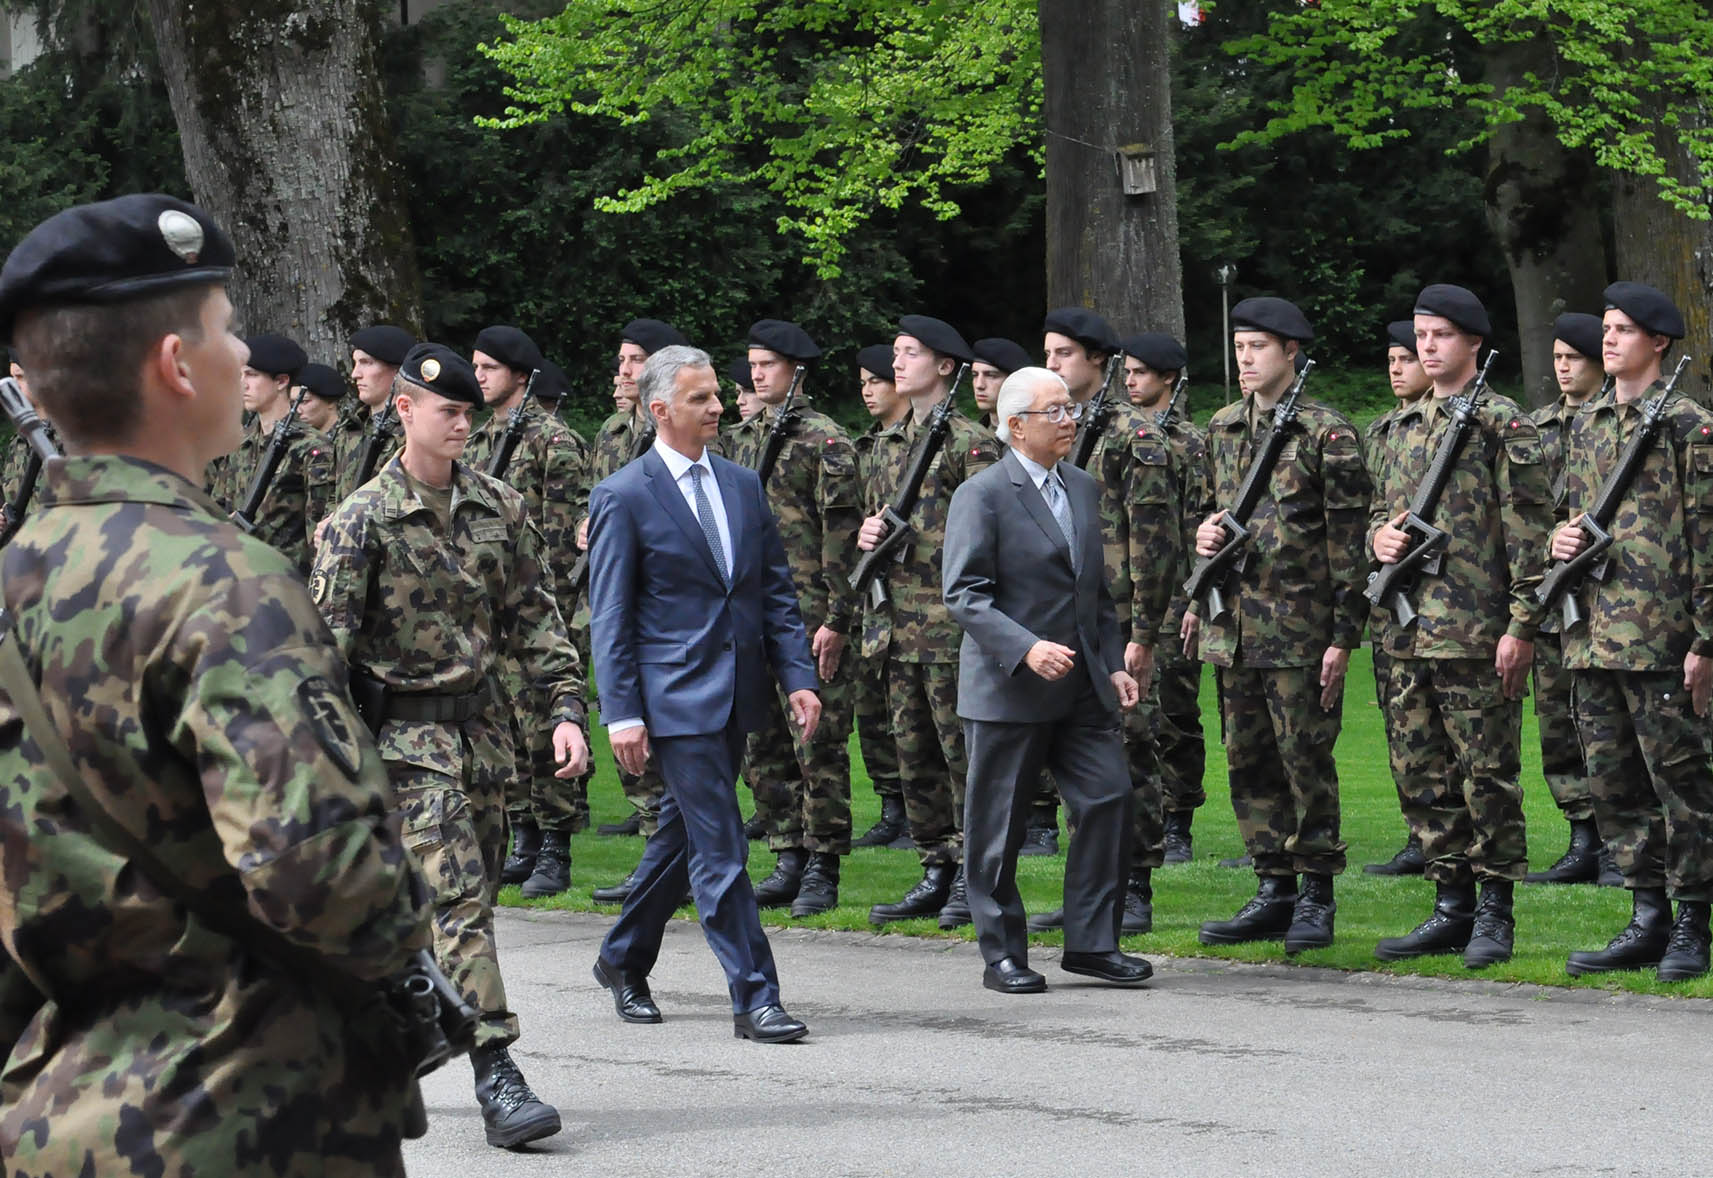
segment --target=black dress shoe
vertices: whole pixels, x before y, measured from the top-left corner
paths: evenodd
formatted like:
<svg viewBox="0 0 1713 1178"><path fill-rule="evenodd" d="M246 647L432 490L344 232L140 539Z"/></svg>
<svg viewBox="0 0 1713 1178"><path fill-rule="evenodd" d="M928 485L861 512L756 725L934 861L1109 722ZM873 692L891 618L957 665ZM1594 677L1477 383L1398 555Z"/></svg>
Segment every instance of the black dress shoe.
<svg viewBox="0 0 1713 1178"><path fill-rule="evenodd" d="M633 812L630 816L618 823L605 823L597 826L597 834L604 836L632 836L640 834L641 820L639 812Z"/></svg>
<svg viewBox="0 0 1713 1178"><path fill-rule="evenodd" d="M774 1004L760 1007L749 1012L734 1015L734 1034L737 1038L766 1043L783 1043L796 1041L804 1037L809 1030L805 1024L791 1017L781 1006Z"/></svg>
<svg viewBox="0 0 1713 1178"><path fill-rule="evenodd" d="M663 1022L662 1014L652 998L646 977L626 974L598 957L593 968L593 976L613 997L617 1014L623 1021L640 1024L658 1024Z"/></svg>
<svg viewBox="0 0 1713 1178"><path fill-rule="evenodd" d="M1015 958L1008 956L985 966L983 977L983 987L1004 994L1023 994L1044 992L1048 986L1043 975L1018 962Z"/></svg>
<svg viewBox="0 0 1713 1178"><path fill-rule="evenodd" d="M594 889L591 894L592 901L600 903L624 903L629 897L635 886L635 872L633 871L617 884Z"/></svg>
<svg viewBox="0 0 1713 1178"><path fill-rule="evenodd" d="M1066 952L1061 957L1060 968L1069 973L1093 977L1119 986L1133 986L1143 984L1153 975L1152 964L1140 957L1127 955L1115 950L1106 953Z"/></svg>

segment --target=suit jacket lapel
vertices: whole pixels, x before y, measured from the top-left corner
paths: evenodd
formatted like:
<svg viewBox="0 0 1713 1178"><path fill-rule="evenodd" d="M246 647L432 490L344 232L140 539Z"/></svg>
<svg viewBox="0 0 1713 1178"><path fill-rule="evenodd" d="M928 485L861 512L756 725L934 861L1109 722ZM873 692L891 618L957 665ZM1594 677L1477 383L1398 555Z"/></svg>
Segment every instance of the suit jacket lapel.
<svg viewBox="0 0 1713 1178"><path fill-rule="evenodd" d="M644 471L648 475L650 488L659 503L684 533L691 548L699 554L710 573L718 580L720 576L712 551L698 521L693 514L665 463L654 450L650 450L644 454Z"/></svg>
<svg viewBox="0 0 1713 1178"><path fill-rule="evenodd" d="M1009 447L1005 455L1005 464L1019 498L1031 516L1054 545L1067 564L1072 564L1072 555L1058 522L1046 505L1042 494L1036 487L1032 478Z"/></svg>

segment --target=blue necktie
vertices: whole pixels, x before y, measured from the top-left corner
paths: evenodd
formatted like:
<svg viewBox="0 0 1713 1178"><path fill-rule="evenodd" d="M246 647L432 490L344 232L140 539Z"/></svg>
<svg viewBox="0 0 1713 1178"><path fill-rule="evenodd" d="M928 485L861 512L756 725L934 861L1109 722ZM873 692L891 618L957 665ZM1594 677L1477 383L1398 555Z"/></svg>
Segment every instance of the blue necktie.
<svg viewBox="0 0 1713 1178"><path fill-rule="evenodd" d="M711 503L703 487L702 479L706 472L701 465L693 465L690 470L698 519L722 579L729 583L730 577Z"/></svg>

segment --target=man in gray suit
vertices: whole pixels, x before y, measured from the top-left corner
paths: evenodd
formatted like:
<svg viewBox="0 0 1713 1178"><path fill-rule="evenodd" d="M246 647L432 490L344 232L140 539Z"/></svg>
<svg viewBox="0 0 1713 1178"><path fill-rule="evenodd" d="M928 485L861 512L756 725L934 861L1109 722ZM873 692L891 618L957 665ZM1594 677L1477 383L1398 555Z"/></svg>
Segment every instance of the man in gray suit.
<svg viewBox="0 0 1713 1178"><path fill-rule="evenodd" d="M1010 447L1002 460L960 486L951 499L943 560L943 592L947 608L963 629L957 710L964 723L969 759L964 852L968 897L985 962L983 985L1004 994L1044 991L1045 979L1027 966L1026 916L1016 885L1016 859L1025 834L1032 787L1044 767L1059 784L1074 830L1066 865L1062 969L1122 985L1139 985L1153 974L1150 963L1117 950L1132 829L1130 782L1120 734L1119 710L1138 703L1138 683L1125 671L1114 603L1105 583L1098 486L1092 477L1062 460L1070 451L1080 413L1062 380L1047 369L1028 367L1013 372L1000 388L995 411L997 433Z"/></svg>

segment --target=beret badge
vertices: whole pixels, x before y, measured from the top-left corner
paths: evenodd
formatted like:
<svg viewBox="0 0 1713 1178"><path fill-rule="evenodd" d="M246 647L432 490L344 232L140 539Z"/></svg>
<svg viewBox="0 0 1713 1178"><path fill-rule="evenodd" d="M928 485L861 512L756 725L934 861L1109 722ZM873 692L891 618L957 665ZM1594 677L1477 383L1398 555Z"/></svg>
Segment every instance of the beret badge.
<svg viewBox="0 0 1713 1178"><path fill-rule="evenodd" d="M423 361L419 369L423 380L430 382L437 380L441 372L441 366L438 360L430 358Z"/></svg>
<svg viewBox="0 0 1713 1178"><path fill-rule="evenodd" d="M174 209L162 211L157 220L157 225L163 239L170 250L188 264L195 264L204 246L204 232L199 222L187 213Z"/></svg>

